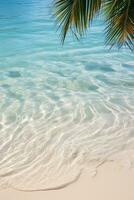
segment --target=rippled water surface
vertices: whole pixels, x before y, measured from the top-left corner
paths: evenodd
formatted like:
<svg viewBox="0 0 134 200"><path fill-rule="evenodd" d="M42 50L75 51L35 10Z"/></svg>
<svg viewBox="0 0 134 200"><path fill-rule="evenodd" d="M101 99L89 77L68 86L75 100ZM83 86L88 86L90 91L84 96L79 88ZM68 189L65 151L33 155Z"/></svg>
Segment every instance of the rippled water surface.
<svg viewBox="0 0 134 200"><path fill-rule="evenodd" d="M59 35L56 31L57 28L51 14L51 2L44 0L0 0L0 188L11 187L18 189L29 190L37 190L59 188L75 180L83 169L93 169L103 162L123 158L126 163L133 165L134 145L134 55L130 51L125 49L120 51L114 50L109 51L104 45L104 27L102 19L97 19L87 36L79 42L76 41L69 36L64 47L61 46Z"/></svg>

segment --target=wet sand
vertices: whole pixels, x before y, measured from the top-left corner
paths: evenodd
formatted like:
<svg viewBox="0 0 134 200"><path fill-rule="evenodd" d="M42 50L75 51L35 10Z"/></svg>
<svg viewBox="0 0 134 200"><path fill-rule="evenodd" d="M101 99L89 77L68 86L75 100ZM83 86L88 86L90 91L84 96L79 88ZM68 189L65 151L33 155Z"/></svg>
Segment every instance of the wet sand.
<svg viewBox="0 0 134 200"><path fill-rule="evenodd" d="M81 200L130 200L134 200L134 169L127 169L116 163L111 163L109 164L105 164L100 167L96 176L94 177L90 177L90 175L85 171L81 176L78 181L74 183L63 189L54 191L31 192L23 192L17 191L10 189L0 191L0 199L3 200L46 200L76 200L74 199Z"/></svg>

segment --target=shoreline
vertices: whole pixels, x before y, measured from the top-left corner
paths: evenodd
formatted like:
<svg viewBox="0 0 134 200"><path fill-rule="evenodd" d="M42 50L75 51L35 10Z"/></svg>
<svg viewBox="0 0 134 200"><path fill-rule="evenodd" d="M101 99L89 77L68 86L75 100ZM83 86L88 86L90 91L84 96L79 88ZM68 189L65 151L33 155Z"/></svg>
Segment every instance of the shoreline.
<svg viewBox="0 0 134 200"><path fill-rule="evenodd" d="M56 190L47 191L27 192L23 192L10 189L1 190L0 193L0 199L5 200L37 200L45 200L43 199L52 200L76 200L74 199L81 200L114 200L134 200L134 188L133 190L134 182L134 168L130 169L127 169L122 167L117 163L111 162L113 163L106 163L99 167L97 175L93 177L90 176L87 171L84 171L78 181L62 189Z"/></svg>

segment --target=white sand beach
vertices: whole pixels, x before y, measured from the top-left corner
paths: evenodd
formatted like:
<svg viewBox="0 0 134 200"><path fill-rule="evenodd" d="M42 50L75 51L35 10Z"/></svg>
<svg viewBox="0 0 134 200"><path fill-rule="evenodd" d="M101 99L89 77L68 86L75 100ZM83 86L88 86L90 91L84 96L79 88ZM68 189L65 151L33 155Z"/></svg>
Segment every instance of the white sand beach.
<svg viewBox="0 0 134 200"><path fill-rule="evenodd" d="M79 180L73 184L63 189L54 191L30 192L22 192L9 189L8 190L4 190L0 192L0 199L3 200L57 200L76 200L74 199L81 200L130 200L134 200L134 188L133 190L134 182L134 169L125 169L119 164L111 163L109 164L105 164L100 167L96 176L91 178L87 172L83 173Z"/></svg>

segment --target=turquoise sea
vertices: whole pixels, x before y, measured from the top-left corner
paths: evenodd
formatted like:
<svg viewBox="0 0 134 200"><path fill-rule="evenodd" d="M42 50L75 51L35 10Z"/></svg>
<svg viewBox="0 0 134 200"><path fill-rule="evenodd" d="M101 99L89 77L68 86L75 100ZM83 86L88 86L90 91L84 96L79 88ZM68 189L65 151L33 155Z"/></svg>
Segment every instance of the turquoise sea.
<svg viewBox="0 0 134 200"><path fill-rule="evenodd" d="M134 167L134 59L134 54L125 48L119 51L116 49L109 50L104 43L104 23L101 17L95 20L92 27L80 41L76 41L70 33L67 39L64 46L61 45L60 34L57 30L56 23L52 14L52 2L47 0L0 0L0 189L9 187L12 188L26 190L44 190L63 187L75 180L84 169L88 170L92 175L96 173L96 169L101 163L105 162L118 160L125 166Z"/></svg>

